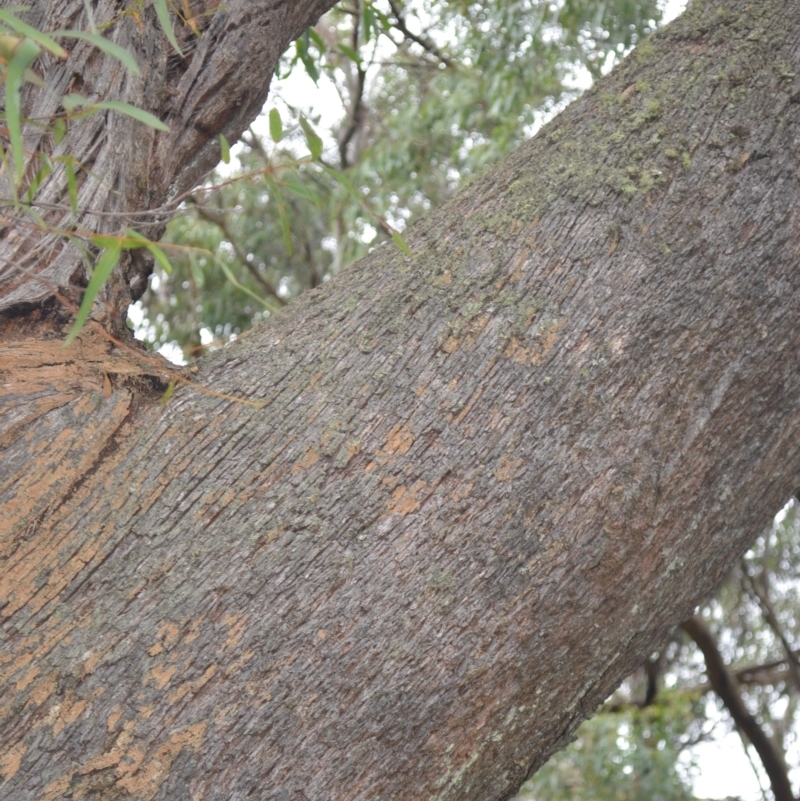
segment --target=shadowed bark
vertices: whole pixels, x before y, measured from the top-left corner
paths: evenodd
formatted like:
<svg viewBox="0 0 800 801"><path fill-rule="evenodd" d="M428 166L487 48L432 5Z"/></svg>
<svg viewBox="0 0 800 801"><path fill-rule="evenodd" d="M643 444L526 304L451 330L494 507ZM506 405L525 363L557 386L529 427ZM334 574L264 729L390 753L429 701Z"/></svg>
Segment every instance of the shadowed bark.
<svg viewBox="0 0 800 801"><path fill-rule="evenodd" d="M508 159L409 232L410 259L387 245L251 333L201 361L191 380L162 407L165 367L129 348L112 345L95 321L72 348L61 349L62 319L44 308L5 316L2 331L0 662L0 797L18 799L506 799L718 581L798 484L800 460L800 185L800 20L779 0L698 3ZM159 204L175 181L186 186L194 168L180 166L160 187ZM134 157L118 169L132 186L145 172ZM182 133L177 112L172 133L176 153L198 133ZM30 285L1 286L8 304Z"/></svg>

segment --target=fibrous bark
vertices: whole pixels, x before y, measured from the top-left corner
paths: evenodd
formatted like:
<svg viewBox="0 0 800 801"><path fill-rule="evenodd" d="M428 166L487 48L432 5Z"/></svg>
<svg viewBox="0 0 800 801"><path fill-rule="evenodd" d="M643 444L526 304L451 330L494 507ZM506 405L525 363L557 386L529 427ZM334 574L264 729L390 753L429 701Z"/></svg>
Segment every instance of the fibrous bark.
<svg viewBox="0 0 800 801"><path fill-rule="evenodd" d="M800 460L800 252L798 144L800 133L800 20L779 1L698 3L506 161L408 234L412 258L385 246L319 290L307 293L263 327L203 360L191 381L257 403L257 407L182 386L163 408L158 401L168 376L89 327L73 351L47 339L9 341L22 326L15 317L4 330L2 525L2 797L15 798L506 799L715 584L797 485Z"/></svg>
<svg viewBox="0 0 800 801"><path fill-rule="evenodd" d="M75 219L70 213L65 168L55 170L36 196L50 226L75 233L118 233L126 224L157 238L181 194L198 183L220 160L220 134L234 143L263 107L275 66L287 45L332 6L336 0L229 0L199 0L175 6L194 12L191 24L174 15L173 26L180 40L181 56L169 44L151 3L129 6L114 0L93 3L93 17L104 36L133 53L142 73L138 77L85 41L73 40L67 60L60 60L46 52L35 65L47 87L27 86L22 109L27 117L37 121L24 127L29 181L39 167L33 154L42 150L54 158L72 156L79 166L79 213ZM70 284L86 285L85 267L78 251L58 234L23 237L27 229L6 213L7 236L0 242L0 311L39 304ZM111 99L124 101L154 114L171 128L163 134L114 111L69 122L69 134L58 145L44 125L63 112L61 96L75 91L93 101ZM44 32L88 27L83 0L38 2L21 18ZM124 318L128 303L143 293L151 263L142 258L121 265L105 298L109 313ZM3 196L10 197L10 186L5 178L0 183ZM0 6L18 6L14 0L1 0Z"/></svg>

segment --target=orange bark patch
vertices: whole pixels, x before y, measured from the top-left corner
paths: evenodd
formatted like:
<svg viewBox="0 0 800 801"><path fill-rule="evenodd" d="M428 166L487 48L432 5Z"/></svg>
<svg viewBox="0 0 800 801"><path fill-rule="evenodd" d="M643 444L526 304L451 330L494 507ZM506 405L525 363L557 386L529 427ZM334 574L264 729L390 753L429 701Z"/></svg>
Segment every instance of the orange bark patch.
<svg viewBox="0 0 800 801"><path fill-rule="evenodd" d="M473 395L469 402L462 410L452 421L454 425L458 425L464 418L466 416L483 393L483 388L479 388Z"/></svg>
<svg viewBox="0 0 800 801"><path fill-rule="evenodd" d="M512 459L509 455L505 455L500 458L493 473L498 481L507 481L512 479L515 472L522 464L522 459Z"/></svg>
<svg viewBox="0 0 800 801"><path fill-rule="evenodd" d="M195 693L203 687L216 673L218 669L217 665L210 665L197 680L186 682L181 685L168 696L168 702L172 704L181 699L189 693Z"/></svg>
<svg viewBox="0 0 800 801"><path fill-rule="evenodd" d="M470 495L474 483L471 482L467 484L457 487L450 495L450 499L457 502L464 499Z"/></svg>
<svg viewBox="0 0 800 801"><path fill-rule="evenodd" d="M553 322L543 333L542 342L540 347L532 357L532 364L538 364L553 347L557 339L557 330L562 324L558 322Z"/></svg>
<svg viewBox="0 0 800 801"><path fill-rule="evenodd" d="M177 666L173 665L167 666L159 665L152 668L147 674L144 681L145 684L151 681L155 684L156 688L160 690L168 683L177 670Z"/></svg>
<svg viewBox="0 0 800 801"><path fill-rule="evenodd" d="M171 764L181 751L187 748L197 751L202 745L208 723L202 722L193 725L171 735L167 741L159 746L151 758L143 763L141 752L133 749L129 755L135 757L132 766L119 763L118 772L126 774L118 781L118 785L129 792L132 796L143 801L148 801L155 796L163 782L168 778Z"/></svg>
<svg viewBox="0 0 800 801"><path fill-rule="evenodd" d="M227 676L231 675L238 671L242 666L252 659L254 652L252 651L246 651L241 657L231 664L226 667L223 672Z"/></svg>
<svg viewBox="0 0 800 801"><path fill-rule="evenodd" d="M449 354L453 353L457 349L459 345L459 340L452 335L445 339L441 346L441 350Z"/></svg>
<svg viewBox="0 0 800 801"><path fill-rule="evenodd" d="M122 714L122 711L119 705L115 705L111 713L108 718L107 723L107 728L110 733L115 730L116 726L120 719Z"/></svg>
<svg viewBox="0 0 800 801"><path fill-rule="evenodd" d="M398 513L404 516L417 510L420 506L420 502L417 498L419 491L426 486L426 482L419 480L413 486L409 488L402 486L396 488L388 505L388 511L391 513Z"/></svg>
<svg viewBox="0 0 800 801"><path fill-rule="evenodd" d="M18 743L3 754L0 758L0 775L5 780L12 778L19 769L22 758L26 752L27 748L24 744Z"/></svg>
<svg viewBox="0 0 800 801"><path fill-rule="evenodd" d="M415 440L407 423L400 423L393 428L385 438L385 444L383 449L383 453L388 455L393 454L403 455L407 453Z"/></svg>
<svg viewBox="0 0 800 801"><path fill-rule="evenodd" d="M84 699L73 703L67 700L65 702L54 709L58 709L58 713L53 723L53 735L56 736L68 725L76 721L86 709L88 705Z"/></svg>
<svg viewBox="0 0 800 801"><path fill-rule="evenodd" d="M42 704L52 695L56 688L57 680L55 675L51 674L37 684L30 694L30 698L34 705L39 706Z"/></svg>
<svg viewBox="0 0 800 801"><path fill-rule="evenodd" d="M35 666L29 670L27 674L18 681L15 688L19 691L24 690L36 677L39 673L39 668Z"/></svg>
<svg viewBox="0 0 800 801"><path fill-rule="evenodd" d="M302 458L292 466L292 474L296 476L300 471L309 467L318 461L320 457L316 451L311 447Z"/></svg>
<svg viewBox="0 0 800 801"><path fill-rule="evenodd" d="M241 641L245 627L250 615L239 617L228 614L223 619L222 623L229 627L229 633L224 648L227 649L236 645Z"/></svg>

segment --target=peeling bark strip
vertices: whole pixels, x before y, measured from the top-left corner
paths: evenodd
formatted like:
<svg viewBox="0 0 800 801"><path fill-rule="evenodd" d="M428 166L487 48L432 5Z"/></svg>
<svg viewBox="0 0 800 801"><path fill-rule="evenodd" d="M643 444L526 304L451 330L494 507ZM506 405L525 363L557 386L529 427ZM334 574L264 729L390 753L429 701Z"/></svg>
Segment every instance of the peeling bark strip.
<svg viewBox="0 0 800 801"><path fill-rule="evenodd" d="M127 225L158 239L168 214L141 215L159 208L199 182L219 161L219 134L234 143L264 105L274 68L287 45L334 4L335 0L237 0L193 2L202 36L176 16L173 20L185 59L171 49L149 0L142 5L100 0L92 3L94 19L106 37L130 51L142 73L135 77L116 61L84 42L73 40L66 61L45 53L34 65L46 83L44 90L28 84L23 97L23 114L37 120L49 120L60 111L60 98L75 91L93 100L120 100L147 110L170 126L170 133L159 133L124 115L108 112L70 123L68 134L58 146L39 124L24 126L23 135L31 177L36 171L35 153L42 150L54 157L71 155L79 165L78 220L70 221L66 169L56 169L37 194L46 221L55 228L96 233L117 233ZM31 236L27 226L11 230L0 243L0 312L43 301L72 284L85 285L85 270L79 253L57 236ZM40 0L19 17L44 32L67 28L88 29L83 0ZM106 302L118 310L123 325L130 296L140 297L152 264L140 253L136 262L119 266ZM0 177L0 196L12 195L6 178ZM17 0L0 0L0 7L18 6ZM18 220L4 219L5 228ZM43 280L31 280L30 272Z"/></svg>
<svg viewBox="0 0 800 801"><path fill-rule="evenodd" d="M502 164L409 234L413 259L384 247L235 344L204 359L195 380L219 391L267 402L260 411L180 387L165 409L134 383L118 382L107 398L99 387L73 383L64 402L52 400L4 444L0 477L3 639L0 649L0 797L12 799L417 799L494 801L507 798L714 585L800 481L800 171L800 19L779 0L699 3Z"/></svg>

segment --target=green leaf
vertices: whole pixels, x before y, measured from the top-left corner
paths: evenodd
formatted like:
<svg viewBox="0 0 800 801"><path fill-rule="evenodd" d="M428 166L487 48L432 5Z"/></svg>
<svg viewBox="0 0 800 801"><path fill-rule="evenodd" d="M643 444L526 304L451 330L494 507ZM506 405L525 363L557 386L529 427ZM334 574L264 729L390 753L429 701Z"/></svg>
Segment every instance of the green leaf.
<svg viewBox="0 0 800 801"><path fill-rule="evenodd" d="M65 341L64 346L68 346L75 338L87 320L96 297L118 263L121 253L121 243L117 238L94 236L93 241L97 244L101 243L109 244L97 260L79 310L71 330Z"/></svg>
<svg viewBox="0 0 800 801"><path fill-rule="evenodd" d="M8 65L6 73L6 119L9 131L9 137L14 165L15 179L15 185L21 181L24 170L25 159L21 132L20 109L20 93L25 71L42 52L40 47L30 39L25 38L21 41Z"/></svg>
<svg viewBox="0 0 800 801"><path fill-rule="evenodd" d="M375 23L374 11L370 2L366 2L363 7L363 11L362 18L363 22L362 26L363 32L364 42L369 43Z"/></svg>
<svg viewBox="0 0 800 801"><path fill-rule="evenodd" d="M221 159L223 163L228 164L230 163L230 147L228 141L224 135L220 133L219 137L220 141L221 155Z"/></svg>
<svg viewBox="0 0 800 801"><path fill-rule="evenodd" d="M63 95L61 99L61 104L66 111L71 113L80 107L84 107L90 105L90 101L85 97L77 93L68 93L70 94Z"/></svg>
<svg viewBox="0 0 800 801"><path fill-rule="evenodd" d="M86 11L90 29L93 33L97 34L98 32L91 3L91 0L83 0L84 9Z"/></svg>
<svg viewBox="0 0 800 801"><path fill-rule="evenodd" d="M410 256L412 255L411 251L401 234L397 231L392 230L392 238L396 245L405 255Z"/></svg>
<svg viewBox="0 0 800 801"><path fill-rule="evenodd" d="M296 181L286 180L282 182L284 187L300 197L310 201L316 205L320 205L321 199L318 193L305 184Z"/></svg>
<svg viewBox="0 0 800 801"><path fill-rule="evenodd" d="M310 40L315 43L320 52L325 52L326 46L324 39L320 35L314 28L307 28Z"/></svg>
<svg viewBox="0 0 800 801"><path fill-rule="evenodd" d="M60 30L53 34L63 37L78 38L86 41L92 44L98 49L121 62L129 71L135 75L139 75L140 71L138 65L132 55L127 50L106 38L98 34L82 31Z"/></svg>
<svg viewBox="0 0 800 801"><path fill-rule="evenodd" d="M274 143L279 143L283 137L283 132L281 116L277 109L274 108L269 111L269 125L270 135Z"/></svg>
<svg viewBox="0 0 800 801"><path fill-rule="evenodd" d="M269 310L269 305L266 301L251 290L239 282L235 277L233 273L227 265L218 256L209 253L222 270L229 282L234 286L255 300Z"/></svg>
<svg viewBox="0 0 800 801"><path fill-rule="evenodd" d="M65 166L71 214L74 217L77 213L77 185L74 167L74 159L70 155L65 162Z"/></svg>
<svg viewBox="0 0 800 801"><path fill-rule="evenodd" d="M63 118L56 118L51 126L51 130L55 144L60 144L63 140L66 133L66 124Z"/></svg>
<svg viewBox="0 0 800 801"><path fill-rule="evenodd" d="M303 129L308 146L311 154L312 160L316 161L320 159L323 148L323 144L322 140L315 131L304 115L301 114L299 120L302 129Z"/></svg>
<svg viewBox="0 0 800 801"><path fill-rule="evenodd" d="M349 46L339 42L338 47L339 51L348 57L353 62L358 65L361 63L361 58L359 53L353 48Z"/></svg>
<svg viewBox="0 0 800 801"><path fill-rule="evenodd" d="M363 203L363 198L359 193L345 174L331 167L325 168L359 204Z"/></svg>
<svg viewBox="0 0 800 801"><path fill-rule="evenodd" d="M168 385L160 400L161 405L164 406L169 400L173 394L177 386L177 382L173 379Z"/></svg>
<svg viewBox="0 0 800 801"><path fill-rule="evenodd" d="M153 0L153 5L162 28L169 42L178 54L182 57L184 56L175 37L167 5L166 0Z"/></svg>
<svg viewBox="0 0 800 801"><path fill-rule="evenodd" d="M141 247L146 248L154 257L158 263L167 274L172 274L172 266L162 248L152 241L143 236L142 234L130 228L125 228L125 235L130 239L135 240L133 244L129 242L125 242L125 249L131 249Z"/></svg>
<svg viewBox="0 0 800 801"><path fill-rule="evenodd" d="M123 102L110 100L111 101L103 101L93 105L98 109L103 109L114 110L127 115L155 129L165 131L169 130L168 126L162 122L156 117L150 113L144 110Z"/></svg>
<svg viewBox="0 0 800 801"><path fill-rule="evenodd" d="M291 238L291 232L288 217L283 202L283 198L277 183L270 175L266 175L265 178L272 192L278 206L279 216L284 242L288 255L291 256L293 252Z"/></svg>
<svg viewBox="0 0 800 801"><path fill-rule="evenodd" d="M19 34L33 41L59 58L66 58L68 54L62 47L49 36L39 31L35 28L25 23L5 9L0 9L0 20L7 26Z"/></svg>
<svg viewBox="0 0 800 801"><path fill-rule="evenodd" d="M42 166L39 169L31 182L25 194L25 201L30 204L34 199L43 181L49 176L52 171L52 164L45 153L39 153L39 158L43 160Z"/></svg>

